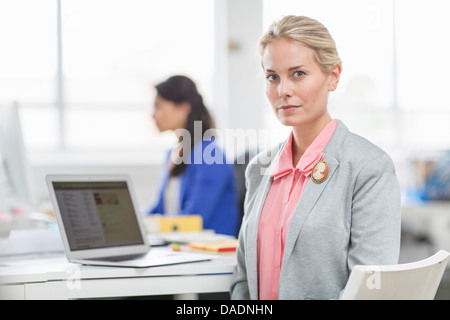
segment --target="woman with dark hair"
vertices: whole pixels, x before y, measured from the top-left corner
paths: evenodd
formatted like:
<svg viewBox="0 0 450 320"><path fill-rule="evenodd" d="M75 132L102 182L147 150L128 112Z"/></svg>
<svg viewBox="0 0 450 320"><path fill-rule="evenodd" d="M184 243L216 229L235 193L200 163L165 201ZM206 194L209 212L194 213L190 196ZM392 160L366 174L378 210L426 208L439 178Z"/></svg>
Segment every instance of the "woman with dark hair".
<svg viewBox="0 0 450 320"><path fill-rule="evenodd" d="M214 121L203 102L203 98L192 80L184 76L173 76L155 86L157 93L155 98L153 118L160 132L169 130L176 134L179 144L169 152L166 168L155 205L146 214L199 214L203 217L203 229L213 229L217 233L232 235L236 235L238 226L238 215L237 196L235 188L233 166L227 163L224 152L218 145L214 138L208 135L214 127Z"/></svg>

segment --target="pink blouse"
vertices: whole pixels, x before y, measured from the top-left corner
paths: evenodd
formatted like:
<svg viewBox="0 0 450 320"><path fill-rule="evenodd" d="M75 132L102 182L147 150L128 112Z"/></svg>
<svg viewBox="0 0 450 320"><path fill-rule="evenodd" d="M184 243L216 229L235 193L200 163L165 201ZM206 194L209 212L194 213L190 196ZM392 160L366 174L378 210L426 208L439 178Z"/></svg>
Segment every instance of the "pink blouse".
<svg viewBox="0 0 450 320"><path fill-rule="evenodd" d="M295 168L293 167L292 152L292 143L293 137L292 132L289 138L281 153L278 161L275 165L271 174L273 181L261 212L258 229L257 248L259 291L259 299L264 300L278 299L279 278L280 274L282 260L286 239L293 213L307 184L313 168L317 163L323 159L323 151L331 138L337 126L337 120L332 120L319 134L303 155Z"/></svg>

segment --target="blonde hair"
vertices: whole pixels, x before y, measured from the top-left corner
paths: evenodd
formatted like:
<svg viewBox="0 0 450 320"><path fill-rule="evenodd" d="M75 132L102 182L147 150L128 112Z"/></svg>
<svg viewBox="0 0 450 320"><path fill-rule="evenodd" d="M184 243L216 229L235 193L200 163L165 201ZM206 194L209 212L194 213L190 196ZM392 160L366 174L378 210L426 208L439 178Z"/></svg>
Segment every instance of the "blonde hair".
<svg viewBox="0 0 450 320"><path fill-rule="evenodd" d="M259 39L258 50L261 58L267 45L272 41L278 39L284 39L296 42L299 42L309 47L315 51L315 59L325 73L329 73L336 64L343 64L338 54L335 43L328 30L326 27L316 20L303 16L299 16L289 15L273 23L265 34Z"/></svg>

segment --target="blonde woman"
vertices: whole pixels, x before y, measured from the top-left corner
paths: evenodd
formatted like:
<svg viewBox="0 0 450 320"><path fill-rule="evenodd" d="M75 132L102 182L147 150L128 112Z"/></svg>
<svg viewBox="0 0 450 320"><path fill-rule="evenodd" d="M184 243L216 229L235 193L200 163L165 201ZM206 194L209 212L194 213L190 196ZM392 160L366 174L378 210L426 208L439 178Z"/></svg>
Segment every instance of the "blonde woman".
<svg viewBox="0 0 450 320"><path fill-rule="evenodd" d="M365 139L350 132L342 122L332 118L327 108L329 93L337 89L342 68L334 41L326 28L316 20L299 16L287 16L273 24L260 40L259 49L262 65L266 78L266 95L278 120L284 125L292 127L291 133L284 143L254 158L246 170L247 192L245 203L245 214L239 236L238 261L231 289L231 299L337 299L344 288L353 266L359 264L393 264L398 262L400 239L400 190L392 160L385 152Z"/></svg>

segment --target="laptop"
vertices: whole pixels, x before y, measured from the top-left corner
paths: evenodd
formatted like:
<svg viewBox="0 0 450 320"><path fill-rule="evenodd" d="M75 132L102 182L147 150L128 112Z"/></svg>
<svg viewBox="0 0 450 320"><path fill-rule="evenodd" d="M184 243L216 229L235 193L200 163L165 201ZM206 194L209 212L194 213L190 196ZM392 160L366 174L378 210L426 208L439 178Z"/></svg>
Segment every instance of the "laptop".
<svg viewBox="0 0 450 320"><path fill-rule="evenodd" d="M66 255L69 261L82 264L124 267L149 267L210 260L214 256L187 252L177 252L166 249L156 248L151 249L138 211L129 176L125 175L47 175L46 180Z"/></svg>

